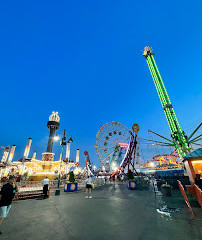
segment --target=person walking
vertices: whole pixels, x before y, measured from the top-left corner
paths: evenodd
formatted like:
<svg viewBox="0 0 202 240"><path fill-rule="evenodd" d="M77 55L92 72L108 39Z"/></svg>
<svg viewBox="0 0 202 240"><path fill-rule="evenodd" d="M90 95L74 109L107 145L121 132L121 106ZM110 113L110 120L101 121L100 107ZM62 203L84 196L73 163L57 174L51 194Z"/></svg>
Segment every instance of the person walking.
<svg viewBox="0 0 202 240"><path fill-rule="evenodd" d="M49 187L49 182L50 182L47 176L42 182L43 186L43 189L44 199L48 198L48 193L47 195Z"/></svg>
<svg viewBox="0 0 202 240"><path fill-rule="evenodd" d="M4 184L2 188L1 187L0 196L0 228L1 226L3 221L7 216L11 208L11 205L16 192L18 192L18 189L16 184L15 183L15 177L13 176L9 176L9 180L8 183ZM2 234L2 231L0 231L0 234Z"/></svg>
<svg viewBox="0 0 202 240"><path fill-rule="evenodd" d="M124 179L124 175L122 173L121 177L121 181L123 184Z"/></svg>
<svg viewBox="0 0 202 240"><path fill-rule="evenodd" d="M89 175L85 181L86 183L86 197L84 198L92 198L91 194L92 186L93 182L92 184L92 180Z"/></svg>

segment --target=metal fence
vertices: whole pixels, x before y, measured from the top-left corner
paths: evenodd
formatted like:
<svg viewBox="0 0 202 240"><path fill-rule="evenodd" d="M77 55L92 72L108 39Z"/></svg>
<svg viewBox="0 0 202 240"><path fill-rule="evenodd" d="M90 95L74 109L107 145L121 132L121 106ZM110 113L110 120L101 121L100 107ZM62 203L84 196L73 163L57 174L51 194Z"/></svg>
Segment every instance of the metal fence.
<svg viewBox="0 0 202 240"><path fill-rule="evenodd" d="M21 181L16 183L19 188L24 187L37 187L42 186L42 182L40 181ZM93 178L92 180L95 187L95 188L98 187L105 185L105 180L102 178ZM78 180L74 181L78 183L78 189L82 189L86 187L86 185L85 180L79 179ZM51 188L56 188L58 184L58 180L53 180L55 181L50 181ZM66 180L61 180L60 185L62 188L64 185L64 183L69 182ZM0 182L0 189L5 183L7 182Z"/></svg>

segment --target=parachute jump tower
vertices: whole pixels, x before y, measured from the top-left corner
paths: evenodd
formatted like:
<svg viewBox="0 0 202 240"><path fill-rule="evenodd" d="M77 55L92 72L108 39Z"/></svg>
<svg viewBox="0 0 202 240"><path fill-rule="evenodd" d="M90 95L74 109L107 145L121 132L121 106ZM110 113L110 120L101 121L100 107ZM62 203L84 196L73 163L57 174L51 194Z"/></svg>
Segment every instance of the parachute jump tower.
<svg viewBox="0 0 202 240"><path fill-rule="evenodd" d="M153 50L149 47L147 45L144 49L144 51L143 55L146 59L148 65L155 85L157 91L163 108L165 114L171 131L172 143L171 145L175 146L181 159L190 152L189 141L188 137L186 136L184 131L181 129L180 125L169 97L162 79L157 66L152 51Z"/></svg>

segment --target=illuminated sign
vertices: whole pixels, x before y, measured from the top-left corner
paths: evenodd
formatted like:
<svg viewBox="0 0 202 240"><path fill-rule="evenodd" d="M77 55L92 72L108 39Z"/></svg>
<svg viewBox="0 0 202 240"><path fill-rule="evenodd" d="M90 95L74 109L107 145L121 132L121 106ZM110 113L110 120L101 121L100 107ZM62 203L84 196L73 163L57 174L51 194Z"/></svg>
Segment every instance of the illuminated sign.
<svg viewBox="0 0 202 240"><path fill-rule="evenodd" d="M137 124L133 124L132 128L134 133L136 133L136 135L139 131L139 125Z"/></svg>
<svg viewBox="0 0 202 240"><path fill-rule="evenodd" d="M119 143L119 146L122 148L126 149L128 146L128 144L126 143Z"/></svg>

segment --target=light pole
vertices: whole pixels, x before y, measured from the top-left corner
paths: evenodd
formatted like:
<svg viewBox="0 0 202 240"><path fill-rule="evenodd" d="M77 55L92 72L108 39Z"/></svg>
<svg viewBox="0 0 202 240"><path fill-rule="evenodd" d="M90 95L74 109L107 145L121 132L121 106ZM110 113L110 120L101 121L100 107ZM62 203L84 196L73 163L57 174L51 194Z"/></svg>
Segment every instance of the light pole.
<svg viewBox="0 0 202 240"><path fill-rule="evenodd" d="M60 189L61 173L61 167L63 155L64 145L65 147L67 143L66 140L66 129L64 129L63 137L60 143L60 144L62 147L60 155L60 164L59 173L58 180L58 184L57 188L55 192L55 195L60 195ZM69 134L70 138L68 141L68 143L73 142L71 135L70 136ZM59 140L59 138L56 139L57 136L58 138L58 134L63 134L61 133L57 133L56 137L55 135L55 140Z"/></svg>

